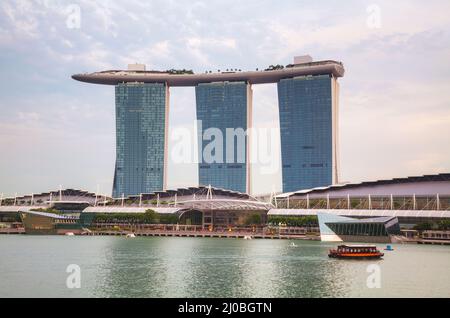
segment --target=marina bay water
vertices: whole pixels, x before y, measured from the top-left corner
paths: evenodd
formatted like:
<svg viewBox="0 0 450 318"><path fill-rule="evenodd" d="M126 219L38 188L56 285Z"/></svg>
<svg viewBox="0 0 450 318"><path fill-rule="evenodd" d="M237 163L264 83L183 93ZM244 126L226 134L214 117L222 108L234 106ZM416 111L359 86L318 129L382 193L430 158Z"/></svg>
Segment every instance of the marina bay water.
<svg viewBox="0 0 450 318"><path fill-rule="evenodd" d="M0 297L450 297L450 248L443 246L393 245L394 252L385 252L384 260L377 261L358 261L329 259L326 252L337 244L304 241L270 240L253 240L194 238L143 238L129 239L121 237L11 236L0 236ZM77 264L80 269L81 288L70 289L65 282L70 274L65 271L70 264ZM379 265L381 288L369 288L367 283L374 271L367 272L368 266L373 264Z"/></svg>

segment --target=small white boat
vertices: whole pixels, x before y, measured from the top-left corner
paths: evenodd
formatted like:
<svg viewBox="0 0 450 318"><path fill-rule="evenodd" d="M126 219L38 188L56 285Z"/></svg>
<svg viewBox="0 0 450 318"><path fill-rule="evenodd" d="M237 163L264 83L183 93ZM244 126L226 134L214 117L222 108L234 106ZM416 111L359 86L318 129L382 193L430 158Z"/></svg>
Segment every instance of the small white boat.
<svg viewBox="0 0 450 318"><path fill-rule="evenodd" d="M298 247L298 245L296 245L293 241L290 245L290 247Z"/></svg>
<svg viewBox="0 0 450 318"><path fill-rule="evenodd" d="M65 236L74 236L76 235L72 232L69 232L65 233Z"/></svg>
<svg viewBox="0 0 450 318"><path fill-rule="evenodd" d="M136 238L135 234L134 233L130 233L126 235L126 238Z"/></svg>
<svg viewBox="0 0 450 318"><path fill-rule="evenodd" d="M250 236L246 235L245 237L244 235L244 240L252 240L253 239L252 236Z"/></svg>

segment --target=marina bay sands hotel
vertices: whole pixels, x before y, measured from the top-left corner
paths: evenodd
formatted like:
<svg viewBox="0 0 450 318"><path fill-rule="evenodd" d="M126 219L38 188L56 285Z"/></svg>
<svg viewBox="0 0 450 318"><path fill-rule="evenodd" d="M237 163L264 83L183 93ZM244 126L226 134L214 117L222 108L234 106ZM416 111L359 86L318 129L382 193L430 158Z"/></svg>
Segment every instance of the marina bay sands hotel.
<svg viewBox="0 0 450 318"><path fill-rule="evenodd" d="M330 185L338 182L339 161L338 150L338 127L339 87L337 79L344 75L343 63L328 60L313 62L310 56L294 57L294 63L286 66L272 66L263 71L244 72L240 71L210 72L195 74L190 70L148 71L140 64L129 65L128 70L112 70L86 74L72 75L73 79L88 83L115 86L116 121L116 161L112 196L117 197L167 190L168 135L169 99L171 87L195 87L197 119L202 123L198 133L200 137L209 128L219 129L225 137L227 128L246 130L252 126L252 85L271 83L276 83L278 87L279 117L280 123L283 193ZM245 136L244 159L224 162L199 162L199 184L251 194L250 134ZM223 142L223 153L226 158L228 149L236 159L238 142L229 150ZM199 154L211 142L199 137Z"/></svg>

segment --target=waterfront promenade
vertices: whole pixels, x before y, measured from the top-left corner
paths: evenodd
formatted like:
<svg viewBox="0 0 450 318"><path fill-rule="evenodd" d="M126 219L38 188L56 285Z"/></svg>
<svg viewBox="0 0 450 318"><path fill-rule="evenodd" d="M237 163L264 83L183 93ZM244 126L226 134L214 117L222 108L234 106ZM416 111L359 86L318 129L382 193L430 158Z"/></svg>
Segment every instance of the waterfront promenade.
<svg viewBox="0 0 450 318"><path fill-rule="evenodd" d="M118 236L125 237L133 233L137 237L169 237L192 238L219 238L242 239L248 238L255 239L290 240L320 241L320 235L316 228L302 227L290 227L280 228L274 231L274 228L268 230L268 228L259 228L253 229L249 227L236 228L230 231L229 229L217 229L212 231L204 229L200 226L188 225L156 225L106 224L98 224L90 229L84 228L82 233L76 233L77 235L86 236ZM405 240L401 240L402 244L441 245L450 245L450 240L446 239L431 239L424 235L424 237L415 239ZM0 229L0 235L15 235L26 234L25 228L4 228ZM448 232L438 232L442 234ZM64 235L64 233L59 233L59 235Z"/></svg>
<svg viewBox="0 0 450 318"><path fill-rule="evenodd" d="M290 239L313 240L317 241L320 240L320 237L315 235L290 235L268 234L257 233L247 232L249 233L242 232L236 233L200 231L195 232L187 231L140 231L136 232L124 231L93 231L82 235L109 236L125 236L130 234L134 234L135 236L148 237L181 237L204 238L226 238L243 239L247 237L251 237L253 239Z"/></svg>
<svg viewBox="0 0 450 318"><path fill-rule="evenodd" d="M317 228L298 227L274 229L274 228L249 227L231 228L217 228L213 230L204 229L202 226L190 225L145 225L117 224L97 224L91 227L89 231L84 232L84 235L113 236L125 236L129 234L134 234L135 236L156 237L199 237L204 238L208 237L215 238L241 238L250 237L256 239L292 239L315 240L320 240Z"/></svg>
<svg viewBox="0 0 450 318"><path fill-rule="evenodd" d="M242 239L250 237L253 239L280 239L321 240L316 228L287 228L280 230L269 230L266 228L249 228L245 227L232 230L226 229L217 229L212 231L204 229L200 226L184 225L145 225L117 224L98 224L88 229L86 227L80 235L91 236L126 236L130 234L141 237L182 237L205 238L229 238ZM5 228L0 230L0 234L26 234L24 228Z"/></svg>

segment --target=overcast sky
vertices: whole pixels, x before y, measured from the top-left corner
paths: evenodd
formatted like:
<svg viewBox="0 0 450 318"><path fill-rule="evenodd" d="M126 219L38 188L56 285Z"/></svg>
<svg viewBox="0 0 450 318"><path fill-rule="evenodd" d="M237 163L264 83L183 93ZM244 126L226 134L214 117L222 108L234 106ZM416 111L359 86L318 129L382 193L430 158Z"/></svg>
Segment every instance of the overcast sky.
<svg viewBox="0 0 450 318"><path fill-rule="evenodd" d="M409 1L279 1L247 0L205 1L159 0L95 1L88 0L48 1L1 0L0 5L0 65L2 80L0 87L0 191L8 195L47 191L61 186L96 191L98 185L102 193L111 194L115 154L114 88L109 86L90 85L74 81L70 76L75 73L125 68L128 63L138 62L147 64L147 69L188 68L197 72L230 68L252 70L270 65L291 63L294 55L311 54L315 60L330 59L343 61L347 73L341 80L340 127L341 181L358 181L446 172L450 172L450 16L449 0ZM279 128L276 85L254 86L254 126ZM195 117L194 89L189 88L173 88L171 92L170 128L192 127ZM196 164L182 165L169 163L169 187L193 186L198 184ZM255 193L264 193L281 189L281 173L265 174L255 167L253 180Z"/></svg>

